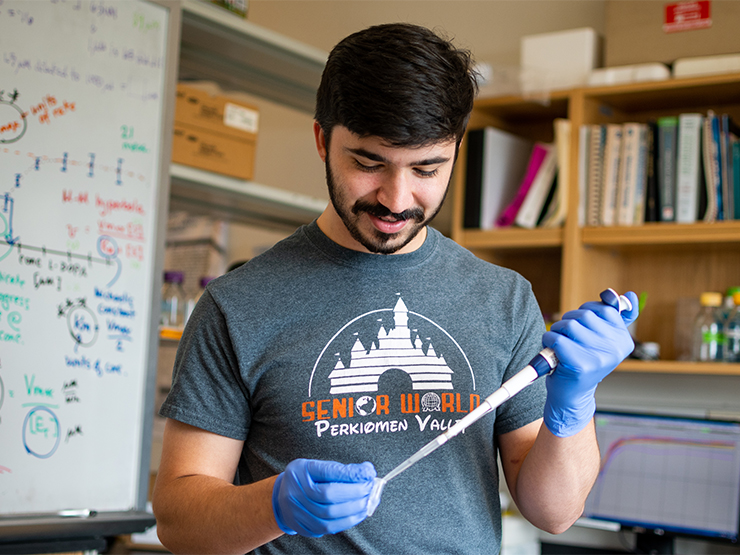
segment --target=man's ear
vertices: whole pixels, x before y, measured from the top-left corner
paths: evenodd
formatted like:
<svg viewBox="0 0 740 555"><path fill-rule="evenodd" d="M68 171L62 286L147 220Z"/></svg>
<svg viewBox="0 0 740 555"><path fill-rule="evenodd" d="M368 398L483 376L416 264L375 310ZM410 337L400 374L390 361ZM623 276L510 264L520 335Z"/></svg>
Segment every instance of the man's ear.
<svg viewBox="0 0 740 555"><path fill-rule="evenodd" d="M327 149L327 144L325 135L320 125L317 121L314 121L313 127L315 138L317 150L322 161L326 163Z"/></svg>

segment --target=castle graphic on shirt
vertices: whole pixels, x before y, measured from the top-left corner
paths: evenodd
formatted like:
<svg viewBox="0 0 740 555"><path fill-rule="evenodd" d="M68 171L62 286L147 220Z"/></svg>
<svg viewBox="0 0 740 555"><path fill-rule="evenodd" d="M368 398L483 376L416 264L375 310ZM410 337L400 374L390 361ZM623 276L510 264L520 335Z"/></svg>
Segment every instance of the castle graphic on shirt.
<svg viewBox="0 0 740 555"><path fill-rule="evenodd" d="M409 310L403 298L399 294L392 308L383 308L367 312L352 319L339 329L325 346L314 365L309 385L308 395L317 390L333 395L354 395L381 392L384 376L402 373L408 382L408 390L419 393L457 390L463 382L465 389L475 390L475 377L467 357L455 339L438 324L421 314Z"/></svg>
<svg viewBox="0 0 740 555"><path fill-rule="evenodd" d="M453 371L446 362L443 356L437 356L431 343L424 352L421 338L417 335L413 340L411 330L408 325L408 309L400 297L393 310L395 327L389 330L381 326L376 340L368 351L357 337L351 352L351 362L349 366L344 365L338 356L335 368L329 375L331 382L330 394L340 394L370 392L377 392L379 377L386 371L392 369L399 369L407 373L411 379L413 390L428 390L453 389L452 380Z"/></svg>
<svg viewBox="0 0 740 555"><path fill-rule="evenodd" d="M475 376L469 361L459 343L441 326L426 316L410 310L399 293L393 307L370 310L351 319L338 329L324 346L314 364L308 384L307 397L301 403L301 420L314 427L317 438L337 438L359 434L398 433L416 430L423 433L436 433L447 428L480 405L480 396L476 391ZM454 303L450 303L450 309L455 310Z"/></svg>

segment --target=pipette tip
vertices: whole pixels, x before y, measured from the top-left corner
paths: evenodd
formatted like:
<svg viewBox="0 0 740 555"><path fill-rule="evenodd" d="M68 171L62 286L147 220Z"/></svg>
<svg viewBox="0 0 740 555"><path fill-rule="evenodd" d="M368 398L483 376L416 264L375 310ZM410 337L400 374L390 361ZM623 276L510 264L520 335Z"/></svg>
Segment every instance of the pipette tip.
<svg viewBox="0 0 740 555"><path fill-rule="evenodd" d="M368 517L373 515L376 509L379 504L382 492L384 487L386 483L386 480L382 478L376 477L373 484L373 488L369 496L367 509Z"/></svg>

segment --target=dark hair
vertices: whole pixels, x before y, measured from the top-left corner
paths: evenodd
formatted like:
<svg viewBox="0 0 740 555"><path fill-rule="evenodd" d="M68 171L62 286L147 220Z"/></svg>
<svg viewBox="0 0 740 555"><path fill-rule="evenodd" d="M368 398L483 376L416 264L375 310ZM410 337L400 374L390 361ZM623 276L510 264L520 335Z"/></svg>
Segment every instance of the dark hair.
<svg viewBox="0 0 740 555"><path fill-rule="evenodd" d="M426 28L410 24L397 23L373 26L349 36L336 45L330 54L318 89L315 117L328 140L335 125L342 125L359 136L378 136L397 146L422 146L445 140L455 140L458 144L464 133L478 88L471 52L454 47L451 42Z"/></svg>

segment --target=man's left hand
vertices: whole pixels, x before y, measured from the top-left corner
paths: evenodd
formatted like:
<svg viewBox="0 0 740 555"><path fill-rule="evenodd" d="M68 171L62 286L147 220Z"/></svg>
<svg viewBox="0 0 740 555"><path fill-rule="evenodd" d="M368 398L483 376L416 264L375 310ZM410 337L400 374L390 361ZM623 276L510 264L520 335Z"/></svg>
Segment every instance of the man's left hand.
<svg viewBox="0 0 740 555"><path fill-rule="evenodd" d="M555 436L566 437L574 435L586 426L595 412L595 400L594 395L597 385L633 351L634 343L627 328L638 316L638 300L636 294L630 291L626 295L632 304L632 310L619 312L613 307L601 302L587 302L578 309L568 312L543 335L543 346L552 348L559 360L558 367L546 378L547 394L544 416L545 425Z"/></svg>

